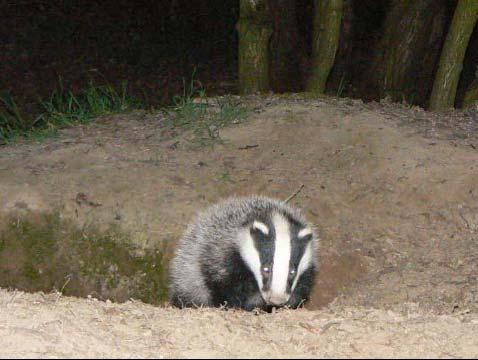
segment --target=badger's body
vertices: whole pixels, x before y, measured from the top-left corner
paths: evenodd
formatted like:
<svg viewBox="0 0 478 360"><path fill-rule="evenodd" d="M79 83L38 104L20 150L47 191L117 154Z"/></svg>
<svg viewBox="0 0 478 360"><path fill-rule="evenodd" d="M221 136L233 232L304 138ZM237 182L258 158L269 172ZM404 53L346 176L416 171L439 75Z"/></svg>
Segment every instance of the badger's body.
<svg viewBox="0 0 478 360"><path fill-rule="evenodd" d="M308 299L317 269L318 239L299 211L291 208L283 202L263 197L249 197L245 198L231 198L213 206L199 216L189 227L179 243L170 267L170 300L172 304L180 307L199 306L219 306L223 305L251 310L257 308L266 310L274 306L288 306L296 308Z"/></svg>

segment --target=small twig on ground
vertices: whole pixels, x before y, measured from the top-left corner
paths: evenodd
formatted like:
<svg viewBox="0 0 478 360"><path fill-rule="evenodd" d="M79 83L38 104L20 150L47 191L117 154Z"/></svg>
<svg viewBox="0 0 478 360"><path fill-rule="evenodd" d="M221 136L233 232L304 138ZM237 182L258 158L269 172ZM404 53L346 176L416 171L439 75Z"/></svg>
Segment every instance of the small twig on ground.
<svg viewBox="0 0 478 360"><path fill-rule="evenodd" d="M471 225L469 221L467 219L462 213L461 211L458 211L459 215L465 223L467 229L471 229Z"/></svg>
<svg viewBox="0 0 478 360"><path fill-rule="evenodd" d="M259 147L259 145L258 144L255 144L251 145L247 145L237 148L240 150L246 150Z"/></svg>
<svg viewBox="0 0 478 360"><path fill-rule="evenodd" d="M57 299L56 299L55 303L58 303L63 294L63 292L66 286L67 286L71 279L71 275L69 275L66 277L66 281L59 292L58 290L56 294L57 295Z"/></svg>
<svg viewBox="0 0 478 360"><path fill-rule="evenodd" d="M63 294L63 292L66 286L67 286L71 279L71 275L69 275L66 277L66 281L62 287L60 291L60 294Z"/></svg>
<svg viewBox="0 0 478 360"><path fill-rule="evenodd" d="M303 184L301 184L301 185L298 190L297 190L284 201L285 204L286 202L286 204L295 197L301 192L305 185Z"/></svg>
<svg viewBox="0 0 478 360"><path fill-rule="evenodd" d="M325 332L333 326L335 325L339 325L340 323L340 321L330 321L320 327L320 331L323 333Z"/></svg>

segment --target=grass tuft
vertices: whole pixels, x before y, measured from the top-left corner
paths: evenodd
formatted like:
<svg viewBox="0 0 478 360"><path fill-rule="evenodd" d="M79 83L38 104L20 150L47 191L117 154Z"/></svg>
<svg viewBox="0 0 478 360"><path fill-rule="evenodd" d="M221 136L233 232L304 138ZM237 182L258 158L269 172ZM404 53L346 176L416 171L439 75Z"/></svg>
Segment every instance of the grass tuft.
<svg viewBox="0 0 478 360"><path fill-rule="evenodd" d="M27 134L41 119L37 118L32 119L24 115L10 94L0 96L0 143L6 143L19 136Z"/></svg>
<svg viewBox="0 0 478 360"><path fill-rule="evenodd" d="M248 112L245 106L241 104L239 100L231 96L225 96L212 100L207 97L205 89L200 82L194 79L194 74L188 86L183 79L183 92L181 96L177 96L173 98L174 105L170 108L166 109L168 121L167 125L175 129L191 131L193 135L191 141L195 145L201 146L213 144L220 140L219 130L231 124L238 124L244 120Z"/></svg>
<svg viewBox="0 0 478 360"><path fill-rule="evenodd" d="M43 110L41 114L33 118L24 116L11 96L7 95L0 98L0 142L5 143L13 142L20 137L29 138L39 138L53 134L59 129L76 124L88 122L92 119L99 116L123 111L140 106L139 102L127 94L127 82L123 82L119 91L109 84L98 86L91 82L87 88L75 95L71 90L65 89L61 77L58 87L47 100L40 101L40 105Z"/></svg>

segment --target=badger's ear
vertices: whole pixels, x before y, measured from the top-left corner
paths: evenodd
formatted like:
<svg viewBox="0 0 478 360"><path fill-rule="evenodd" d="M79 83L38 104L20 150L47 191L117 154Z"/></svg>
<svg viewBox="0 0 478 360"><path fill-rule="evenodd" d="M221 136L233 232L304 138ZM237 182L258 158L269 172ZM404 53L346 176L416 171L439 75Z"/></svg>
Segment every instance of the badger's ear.
<svg viewBox="0 0 478 360"><path fill-rule="evenodd" d="M309 227L305 227L307 228L304 228L299 231L297 236L300 241L307 242L311 240L313 235L312 232L312 231Z"/></svg>
<svg viewBox="0 0 478 360"><path fill-rule="evenodd" d="M262 234L267 236L269 233L269 229L267 225L263 223L258 221L254 221L251 227L251 233L258 232Z"/></svg>

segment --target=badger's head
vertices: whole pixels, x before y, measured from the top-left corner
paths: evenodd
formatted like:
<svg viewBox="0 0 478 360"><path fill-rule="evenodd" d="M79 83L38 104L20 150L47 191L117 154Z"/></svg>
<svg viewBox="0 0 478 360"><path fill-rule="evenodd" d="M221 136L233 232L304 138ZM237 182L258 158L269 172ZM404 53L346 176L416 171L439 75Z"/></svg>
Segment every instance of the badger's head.
<svg viewBox="0 0 478 360"><path fill-rule="evenodd" d="M254 276L263 299L267 305L276 306L286 305L290 298L302 274L315 265L315 243L316 239L312 229L305 224L279 212L275 212L266 216L262 216L247 224L242 234L240 244L240 255Z"/></svg>

